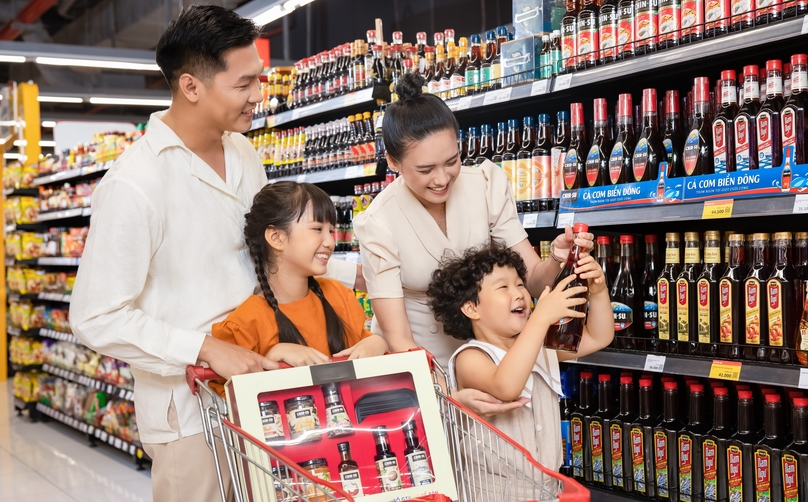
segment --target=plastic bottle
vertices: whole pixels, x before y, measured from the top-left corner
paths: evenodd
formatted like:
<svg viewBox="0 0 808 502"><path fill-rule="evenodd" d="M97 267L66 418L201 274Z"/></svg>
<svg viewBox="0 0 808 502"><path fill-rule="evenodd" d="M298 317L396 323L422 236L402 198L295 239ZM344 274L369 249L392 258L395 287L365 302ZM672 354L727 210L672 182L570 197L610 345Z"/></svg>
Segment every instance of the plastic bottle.
<svg viewBox="0 0 808 502"><path fill-rule="evenodd" d="M680 408L680 402L677 383L673 381L664 381L663 400L663 415L662 422L653 429L654 473L653 478L656 482L656 494L658 499L663 500L678 501L679 483L678 434L684 429L684 425L679 418L677 412Z"/></svg>
<svg viewBox="0 0 808 502"><path fill-rule="evenodd" d="M685 177L685 173L683 160L684 140L681 130L680 108L678 91L667 91L665 97L665 130L662 142L667 154L668 169L667 178L676 178Z"/></svg>
<svg viewBox="0 0 808 502"><path fill-rule="evenodd" d="M598 410L590 417L589 430L589 437L590 453L592 461L592 482L596 485L611 487L613 482L611 450L609 439L609 431L612 419L616 418L617 414L613 407L614 403L611 376L607 373L598 375Z"/></svg>
<svg viewBox="0 0 808 502"><path fill-rule="evenodd" d="M599 61L601 65L610 63L616 60L617 53L618 27L618 11L617 0L605 0L600 9L599 18L599 42L600 54Z"/></svg>
<svg viewBox="0 0 808 502"><path fill-rule="evenodd" d="M578 52L577 41L577 19L579 11L579 5L578 0L566 0L566 12L561 21L561 69L559 73L571 73L576 69Z"/></svg>

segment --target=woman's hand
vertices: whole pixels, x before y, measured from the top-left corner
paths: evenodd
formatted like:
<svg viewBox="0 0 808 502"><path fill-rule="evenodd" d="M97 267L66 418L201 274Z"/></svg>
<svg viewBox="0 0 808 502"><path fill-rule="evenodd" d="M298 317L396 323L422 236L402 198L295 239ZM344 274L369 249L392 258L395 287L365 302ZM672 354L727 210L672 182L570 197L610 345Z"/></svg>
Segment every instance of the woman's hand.
<svg viewBox="0 0 808 502"><path fill-rule="evenodd" d="M284 362L293 367L308 366L326 363L330 361L329 357L317 350L307 346L290 343L279 343L272 348L267 355L267 358L279 362Z"/></svg>
<svg viewBox="0 0 808 502"><path fill-rule="evenodd" d="M591 255L582 253L579 257L578 263L578 267L574 269L574 273L583 279L587 279L588 281L590 295L596 295L606 291L606 285L605 276L601 267Z"/></svg>
<svg viewBox="0 0 808 502"><path fill-rule="evenodd" d="M474 389L464 389L452 393L452 397L478 415L485 417L497 415L522 407L531 400L523 397L508 403L504 403L487 393Z"/></svg>
<svg viewBox="0 0 808 502"><path fill-rule="evenodd" d="M578 286L566 289L572 281L576 279L576 274L572 274L560 282L551 292L549 287L545 288L537 302L536 307L531 317L538 316L541 323L545 326L549 326L566 317L586 317L586 313L575 310L576 306L585 304L588 300L584 297L580 298L575 298L575 296L587 292L586 286Z"/></svg>
<svg viewBox="0 0 808 502"><path fill-rule="evenodd" d="M387 344L383 337L375 335L363 339L355 345L333 355L333 357L348 357L348 360L378 356L383 355L387 352L388 348Z"/></svg>
<svg viewBox="0 0 808 502"><path fill-rule="evenodd" d="M573 244L581 246L582 250L588 253L594 249L594 235L587 232L579 232L576 237L571 226L565 226L565 233L556 237L552 244L553 252L557 261L565 262Z"/></svg>

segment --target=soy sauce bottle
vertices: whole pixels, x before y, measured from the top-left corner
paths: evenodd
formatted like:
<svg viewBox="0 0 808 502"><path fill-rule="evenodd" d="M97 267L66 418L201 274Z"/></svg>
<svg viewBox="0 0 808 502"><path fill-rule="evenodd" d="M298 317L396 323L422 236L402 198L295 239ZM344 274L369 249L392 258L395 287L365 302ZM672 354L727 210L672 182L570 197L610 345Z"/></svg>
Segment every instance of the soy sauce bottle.
<svg viewBox="0 0 808 502"><path fill-rule="evenodd" d="M581 339L584 323L583 318L577 317L575 318L564 318L549 327L545 340L544 346L551 349L572 352L576 352ZM582 251L581 246L575 245L571 249L564 266L556 277L552 287L554 288L561 281L570 275L577 266L579 255ZM574 287L587 285L587 280L577 277L567 287L567 289ZM573 229L575 234L588 231L588 225L576 222ZM574 308L580 312L585 312L586 305L582 304ZM587 293L584 293L576 297L585 297Z"/></svg>
<svg viewBox="0 0 808 502"><path fill-rule="evenodd" d="M578 13L576 31L577 43L576 45L578 57L577 62L577 68L579 71L596 66L600 54L599 47L599 11L600 9L598 0L583 0L583 9Z"/></svg>
<svg viewBox="0 0 808 502"><path fill-rule="evenodd" d="M642 132L634 151L633 160L633 181L645 181L657 179L660 162L664 162L668 157L659 132L657 108L657 98L656 89L643 89L643 117ZM648 0L649 4L653 1Z"/></svg>
<svg viewBox="0 0 808 502"><path fill-rule="evenodd" d="M755 446L753 454L753 468L755 473L754 500L782 500L782 483L781 460L782 450L788 446L789 442L784 434L781 398L779 394L773 393L765 395L764 415L764 438Z"/></svg>
<svg viewBox="0 0 808 502"><path fill-rule="evenodd" d="M705 232L704 267L697 281L696 301L697 319L697 335L699 343L702 344L702 355L713 358L717 356L720 338L719 321L720 303L719 282L723 272L723 268L721 264L721 245L720 232L716 231Z"/></svg>
<svg viewBox="0 0 808 502"><path fill-rule="evenodd" d="M625 448L629 471L628 480L633 491L636 495L649 498L654 498L656 493L654 454L654 428L660 424L653 410L654 396L653 380L649 378L642 378L639 383L640 387L639 394L639 414L636 420L628 425L625 439L628 446Z"/></svg>
<svg viewBox="0 0 808 502"><path fill-rule="evenodd" d="M563 167L563 173L565 189L570 190L585 186L587 153L589 146L587 143L583 107L583 103L571 103L571 135L570 144L565 156Z"/></svg>
<svg viewBox="0 0 808 502"><path fill-rule="evenodd" d="M611 487L613 483L613 478L611 466L611 449L608 443L608 431L610 427L610 423L617 415L614 409L614 400L612 388L611 375L601 373L598 377L598 411L590 417L589 432L589 441L592 464L592 482L596 485Z"/></svg>
<svg viewBox="0 0 808 502"><path fill-rule="evenodd" d="M678 233L666 233L665 265L657 281L658 324L657 328L659 340L658 345L658 352L675 352L676 345L675 341L677 334L677 318L676 281L681 272L680 237Z"/></svg>
<svg viewBox="0 0 808 502"><path fill-rule="evenodd" d="M743 234L730 234L729 239L730 257L728 267L719 281L719 321L719 358L737 360L741 355L741 346L745 338L744 323L745 325L744 304L745 297L743 283L747 273L745 262L745 246Z"/></svg>
<svg viewBox="0 0 808 502"><path fill-rule="evenodd" d="M612 148L611 132L609 128L607 110L607 104L605 99L601 98L594 99L594 136L593 141L586 158L585 172L586 178L586 186L592 187L606 184L609 177L609 158Z"/></svg>
<svg viewBox="0 0 808 502"><path fill-rule="evenodd" d="M743 67L743 103L734 120L734 130L736 169L740 171L757 169L757 150L756 117L760 107L760 93L758 81L759 69L755 64Z"/></svg>
<svg viewBox="0 0 808 502"><path fill-rule="evenodd" d="M793 442L782 452L781 463L781 468L783 483L783 500L788 501L806 500L808 496L808 485L805 481L808 477L808 398L795 398L793 402L792 423L791 425L794 437Z"/></svg>
<svg viewBox="0 0 808 502"><path fill-rule="evenodd" d="M552 168L551 175L551 184L552 188L551 193L552 197L556 199L560 198L560 194L564 189L563 165L566 157L566 153L570 145L571 132L568 112L562 110L557 113L557 125L555 137L551 153L551 164Z"/></svg>
<svg viewBox="0 0 808 502"><path fill-rule="evenodd" d="M592 461L589 437L590 432L590 418L596 410L593 400L593 373L586 371L580 373L579 402L577 409L573 413L570 421L572 449L572 469L574 478L588 482L592 482Z"/></svg>
<svg viewBox="0 0 808 502"><path fill-rule="evenodd" d="M781 125L781 112L784 107L782 73L782 60L768 60L766 64L766 99L756 117L756 127L758 155L758 168L762 169L778 167L782 164Z"/></svg>
<svg viewBox="0 0 808 502"><path fill-rule="evenodd" d="M643 291L643 320L644 336L649 344L646 348L647 350L656 349L656 345L658 337L658 315L657 292L657 284L656 279L659 274L659 266L658 262L659 258L657 236L652 234L645 236L646 253L645 254L646 260L644 269L641 280L641 287Z"/></svg>
<svg viewBox="0 0 808 502"><path fill-rule="evenodd" d="M636 393L633 378L629 376L621 376L619 394L619 412L616 418L610 421L608 435L611 453L612 486L616 489L628 492L633 492L632 463L630 437L630 425L638 419L634 397Z"/></svg>
<svg viewBox="0 0 808 502"><path fill-rule="evenodd" d="M736 74L734 70L721 71L720 87L721 91L721 106L718 110L712 124L714 173L734 172L736 170L735 157L734 120L738 113L736 80Z"/></svg>
<svg viewBox="0 0 808 502"><path fill-rule="evenodd" d="M686 232L685 237L685 264L676 282L677 324L677 344L679 354L697 355L699 350L697 324L698 320L696 304L697 292L696 284L701 270L699 236L698 232Z"/></svg>
<svg viewBox="0 0 808 502"><path fill-rule="evenodd" d="M616 273L616 269L614 261L612 257L612 244L611 237L607 236L598 236L596 240L597 242L597 261L604 273L608 290L611 291L613 286Z"/></svg>
<svg viewBox="0 0 808 502"><path fill-rule="evenodd" d="M704 501L710 501L727 500L727 479L724 475L727 463L726 451L728 442L733 433L730 407L729 390L725 387L713 387L713 427L702 439L701 447L703 459L702 471Z"/></svg>
<svg viewBox="0 0 808 502"><path fill-rule="evenodd" d="M737 405L737 431L727 444L727 469L724 476L727 480L729 500L749 500L754 489L755 474L752 470L755 445L760 441L761 437L758 433L754 417L754 402L752 390L739 390Z"/></svg>
<svg viewBox="0 0 808 502"><path fill-rule="evenodd" d="M744 311L745 346L743 350L743 357L747 360L763 362L767 360L768 351L766 347L768 343L768 304L765 293L765 284L771 273L768 250L769 234L765 233L755 233L753 237L752 249L753 253L753 263L744 282L745 313Z"/></svg>
<svg viewBox="0 0 808 502"><path fill-rule="evenodd" d="M681 125L679 95L677 90L668 90L665 96L665 128L662 142L666 152L668 165L668 172L666 173L668 178L677 178L684 177L685 173L683 161L684 139L682 135Z"/></svg>
<svg viewBox="0 0 808 502"><path fill-rule="evenodd" d="M705 419L706 413L704 401L705 397L703 384L693 383L690 387L689 410L689 423L678 433L679 487L679 497L680 501L701 500L703 492L703 458L701 449L702 441L702 436L708 432L710 428Z"/></svg>
<svg viewBox="0 0 808 502"><path fill-rule="evenodd" d="M693 109L691 129L685 141L683 158L686 176L697 176L705 174L713 174L712 136L711 131L712 125L710 107L711 107L709 81L708 77L697 77L695 80Z"/></svg>
<svg viewBox="0 0 808 502"><path fill-rule="evenodd" d="M679 502L679 476L678 435L684 429L684 425L678 417L677 412L680 407L677 381L664 381L663 402L663 418L661 423L653 429L654 453L653 461L654 469L654 480L656 480L656 495L659 500L674 502Z"/></svg>
<svg viewBox="0 0 808 502"><path fill-rule="evenodd" d="M781 232L774 235L775 264L766 286L766 295L768 306L768 334L769 344L772 348L769 353L769 362L784 364L792 364L792 351L795 346L795 332L798 320L798 304L794 289L796 275L791 262L791 244L792 234L788 232Z"/></svg>
<svg viewBox="0 0 808 502"><path fill-rule="evenodd" d="M614 322L614 344L616 348L626 349L628 348L635 349L637 344L635 338L645 336L641 321L643 309L642 304L642 295L633 266L633 255L632 251L634 240L632 235L621 235L620 240L621 249L620 264L610 294L612 303Z"/></svg>
<svg viewBox="0 0 808 502"><path fill-rule="evenodd" d="M626 183L629 179L629 174L631 171L634 146L635 141L634 136L632 98L631 94L619 94L618 107L618 130L615 142L610 155L609 162L609 179L612 185L616 185Z"/></svg>
<svg viewBox="0 0 808 502"><path fill-rule="evenodd" d="M808 140L808 120L806 120L806 108L808 108L808 54L796 54L791 56L792 76L792 94L783 108L781 116L782 146L794 146L794 163L803 164L808 161L808 154L805 141Z"/></svg>

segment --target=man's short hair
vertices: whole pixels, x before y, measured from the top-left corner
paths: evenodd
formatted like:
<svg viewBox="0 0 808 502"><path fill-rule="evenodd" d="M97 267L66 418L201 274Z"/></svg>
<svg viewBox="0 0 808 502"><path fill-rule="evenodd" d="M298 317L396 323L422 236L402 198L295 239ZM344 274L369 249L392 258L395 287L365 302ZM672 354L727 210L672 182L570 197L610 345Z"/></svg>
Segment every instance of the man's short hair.
<svg viewBox="0 0 808 502"><path fill-rule="evenodd" d="M198 6L194 5L183 10L177 19L173 21L159 40L156 51L156 61L173 92L177 89L179 77L186 72L200 79L210 79L217 73L227 70L224 53L230 49L250 46L259 36L260 30L252 20L244 18L232 11L219 6L211 5Z"/></svg>

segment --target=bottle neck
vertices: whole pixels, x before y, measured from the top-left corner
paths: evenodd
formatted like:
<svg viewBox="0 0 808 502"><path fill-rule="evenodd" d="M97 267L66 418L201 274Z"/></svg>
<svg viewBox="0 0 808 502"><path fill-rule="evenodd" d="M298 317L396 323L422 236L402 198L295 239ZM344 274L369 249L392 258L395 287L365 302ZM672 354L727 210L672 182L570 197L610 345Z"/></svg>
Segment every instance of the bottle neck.
<svg viewBox="0 0 808 502"><path fill-rule="evenodd" d="M781 71L777 70L770 70L767 74L766 91L767 99L773 98L783 95L783 86L782 75Z"/></svg>
<svg viewBox="0 0 808 502"><path fill-rule="evenodd" d="M723 82L721 88L721 101L722 105L727 106L737 105L737 89L734 80L727 80Z"/></svg>
<svg viewBox="0 0 808 502"><path fill-rule="evenodd" d="M592 408L592 381L588 379L581 381L580 386L580 408L586 410Z"/></svg>
<svg viewBox="0 0 808 502"><path fill-rule="evenodd" d="M738 432L741 434L750 434L754 429L754 402L750 399L738 399Z"/></svg>
<svg viewBox="0 0 808 502"><path fill-rule="evenodd" d="M792 67L792 94L799 92L804 92L808 91L808 68L804 65L800 64Z"/></svg>
<svg viewBox="0 0 808 502"><path fill-rule="evenodd" d="M350 462L352 461L352 457L349 451L341 451L340 454L341 462Z"/></svg>
<svg viewBox="0 0 808 502"><path fill-rule="evenodd" d="M702 423L703 411L703 400L704 394L700 392L691 392L690 396L690 400L689 423L694 426Z"/></svg>
<svg viewBox="0 0 808 502"><path fill-rule="evenodd" d="M634 409L634 386L631 384L621 384L620 389L620 415L627 415L631 414Z"/></svg>
<svg viewBox="0 0 808 502"><path fill-rule="evenodd" d="M796 242L795 263L797 265L808 265L808 240L801 239Z"/></svg>
<svg viewBox="0 0 808 502"><path fill-rule="evenodd" d="M704 260L706 264L721 264L721 245L720 241L709 240L705 242L705 253Z"/></svg>
<svg viewBox="0 0 808 502"><path fill-rule="evenodd" d="M666 247L665 262L667 264L680 264L680 245L678 241L673 242L668 242Z"/></svg>
<svg viewBox="0 0 808 502"><path fill-rule="evenodd" d="M663 402L663 418L665 422L672 422L676 420L676 410L679 404L678 391L673 389L667 389L664 391Z"/></svg>
<svg viewBox="0 0 808 502"><path fill-rule="evenodd" d="M693 125L698 125L705 121L709 120L710 108L710 102L695 102L693 109L693 116L695 120L695 124Z"/></svg>
<svg viewBox="0 0 808 502"><path fill-rule="evenodd" d="M777 402L773 402L771 403L766 403L764 409L764 422L765 434L767 439L775 439L780 436L781 432L780 430L781 426L781 403Z"/></svg>
<svg viewBox="0 0 808 502"><path fill-rule="evenodd" d="M790 242L786 240L778 240L776 243L776 267L783 267L787 266L790 261L790 254L791 249Z"/></svg>
<svg viewBox="0 0 808 502"><path fill-rule="evenodd" d="M767 248L767 244L762 241L757 241L753 243L753 261L754 265L762 267L766 264L768 256Z"/></svg>
<svg viewBox="0 0 808 502"><path fill-rule="evenodd" d="M597 255L599 259L610 259L612 256L612 250L610 244L598 244L598 248Z"/></svg>
<svg viewBox="0 0 808 502"><path fill-rule="evenodd" d="M760 97L760 88L758 78L757 76L749 75L745 77L743 92L744 103L749 103L753 101L759 101Z"/></svg>
<svg viewBox="0 0 808 502"><path fill-rule="evenodd" d="M639 415L641 419L648 419L652 417L653 413L652 406L654 398L653 395L653 387L641 387L639 395Z"/></svg>
<svg viewBox="0 0 808 502"><path fill-rule="evenodd" d="M621 267L625 269L629 268L631 264L632 256L632 246L629 244L621 244L621 257L620 255L621 263Z"/></svg>
<svg viewBox="0 0 808 502"><path fill-rule="evenodd" d="M730 243L730 267L735 268L739 267L745 263L745 246L741 243Z"/></svg>
<svg viewBox="0 0 808 502"><path fill-rule="evenodd" d="M718 395L714 399L714 405L713 416L714 428L718 430L726 429L729 410L729 401L728 396Z"/></svg>
<svg viewBox="0 0 808 502"><path fill-rule="evenodd" d="M643 120L643 128L646 129L650 128L653 132L654 131L658 130L658 114L655 112L644 113Z"/></svg>
<svg viewBox="0 0 808 502"><path fill-rule="evenodd" d="M602 382L599 382L598 397L598 404L599 412L605 414L610 412L613 402L612 386L610 381L606 381Z"/></svg>
<svg viewBox="0 0 808 502"><path fill-rule="evenodd" d="M667 135L676 131L679 129L680 115L678 112L675 112L666 114L665 121L665 131Z"/></svg>
<svg viewBox="0 0 808 502"><path fill-rule="evenodd" d="M792 426L795 443L803 444L808 442L808 408L802 407L795 407L792 414Z"/></svg>

